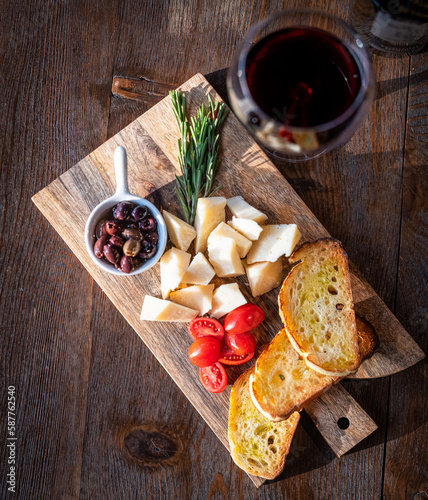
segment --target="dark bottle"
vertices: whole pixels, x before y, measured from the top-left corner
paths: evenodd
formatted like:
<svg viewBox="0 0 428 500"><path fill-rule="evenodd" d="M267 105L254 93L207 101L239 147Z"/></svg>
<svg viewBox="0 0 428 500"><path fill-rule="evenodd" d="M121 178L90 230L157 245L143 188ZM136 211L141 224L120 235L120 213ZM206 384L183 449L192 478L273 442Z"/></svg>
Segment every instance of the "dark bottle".
<svg viewBox="0 0 428 500"><path fill-rule="evenodd" d="M376 50L383 52L402 53L414 54L423 50L428 41L428 0L352 0L350 11L350 23L359 34L363 37L365 42Z"/></svg>

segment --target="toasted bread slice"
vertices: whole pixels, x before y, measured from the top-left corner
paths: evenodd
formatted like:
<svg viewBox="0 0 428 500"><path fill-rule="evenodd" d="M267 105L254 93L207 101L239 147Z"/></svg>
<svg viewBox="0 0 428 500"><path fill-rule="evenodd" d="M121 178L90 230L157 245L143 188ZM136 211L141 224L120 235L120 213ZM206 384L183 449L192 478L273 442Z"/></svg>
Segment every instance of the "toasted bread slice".
<svg viewBox="0 0 428 500"><path fill-rule="evenodd" d="M305 361L292 346L285 329L281 329L269 345L260 356L256 363L254 372L250 378L250 392L254 405L268 419L274 421L280 421L289 417L293 412L301 410L304 405L324 392L334 383L335 377L324 375L308 367Z"/></svg>
<svg viewBox="0 0 428 500"><path fill-rule="evenodd" d="M297 262L284 281L278 297L280 314L291 344L305 360L308 366L321 373L330 376L344 376L356 370L362 361L358 346L358 338L347 255L338 241L331 238L325 238L309 243L303 244L289 259L292 264Z"/></svg>
<svg viewBox="0 0 428 500"><path fill-rule="evenodd" d="M322 374L310 368L290 343L286 331L282 329L258 358L254 371L250 378L250 391L253 403L260 412L268 419L274 421L280 421L287 418L295 411L299 411L308 403L330 388L332 384L336 383L343 377L333 377ZM357 316L358 334L358 341L362 356L366 359L372 355L377 348L378 340L374 329L369 322Z"/></svg>
<svg viewBox="0 0 428 500"><path fill-rule="evenodd" d="M300 417L299 413L293 413L288 419L281 422L271 422L256 409L252 402L249 390L249 379L254 370L253 366L241 375L236 381L231 390L228 435L231 455L235 463L247 473L269 479L275 478L282 470Z"/></svg>

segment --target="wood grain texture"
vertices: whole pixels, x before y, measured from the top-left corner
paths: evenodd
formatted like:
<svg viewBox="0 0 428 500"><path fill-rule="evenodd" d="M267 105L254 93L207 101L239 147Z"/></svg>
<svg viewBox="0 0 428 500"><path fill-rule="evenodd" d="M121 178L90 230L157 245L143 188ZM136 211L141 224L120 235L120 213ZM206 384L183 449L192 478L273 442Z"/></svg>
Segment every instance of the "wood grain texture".
<svg viewBox="0 0 428 500"><path fill-rule="evenodd" d="M31 203L30 197L148 109L150 103L110 95L114 76L178 85L197 72L208 73L227 67L236 45L253 22L285 6L321 7L319 1L229 0L227 4L174 0L143 2L118 1L56 2L0 0L0 73L3 81L0 126L0 276L2 335L0 377L3 386L17 384L20 437L18 452L18 492L8 497L1 482L1 498L91 498L229 499L358 500L400 498L420 500L426 497L426 365L422 363L393 378L342 381L343 385L379 425L379 429L338 461L304 412L281 478L258 489L232 461L228 453L125 320ZM420 93L428 61L418 58L375 57L378 96L368 121L347 145L315 161L299 165L278 165L282 172L329 232L343 241L352 260L390 308L396 307L397 317L426 351L426 260L425 204L426 145L423 126L416 135L405 133L407 119L411 118L416 132L427 105L412 99ZM157 422L161 443L181 442L185 450L184 460L176 462L170 457L153 467L140 455L131 455L124 443L142 443ZM323 2L322 8L346 18L347 2ZM2 414L0 471L5 471L5 420ZM209 78L216 89L224 93L224 78ZM407 118L409 72L412 84ZM409 170L408 155L418 159ZM387 414L390 384L392 401Z"/></svg>
<svg viewBox="0 0 428 500"><path fill-rule="evenodd" d="M92 2L69 5L65 2L1 2L0 72L3 85L0 103L0 159L1 171L0 194L0 310L2 341L0 371L2 397L0 498L75 498L79 497L91 352L91 300L93 282L51 227L31 203L31 196L106 139L112 55L101 50L112 36L114 21L101 5ZM17 493L7 492L6 413L6 389L10 384L16 387L17 463ZM97 60L81 56L98 52ZM86 23L88 10L92 10L92 23Z"/></svg>
<svg viewBox="0 0 428 500"><path fill-rule="evenodd" d="M334 386L325 393L305 407L305 411L309 414L322 434L338 457L342 456L377 429L377 425L355 402L340 384Z"/></svg>
<svg viewBox="0 0 428 500"><path fill-rule="evenodd" d="M135 121L42 191L33 197L34 202L51 222L115 305L141 337L221 440L227 446L227 420L229 391L215 396L206 393L198 381L193 368L189 363L183 365L181 353L187 352L189 341L187 333L181 326L166 324L140 322L139 317L141 301L129 301L127 297L142 297L146 294L157 296L160 288L158 265L153 270L136 277L119 277L106 274L93 264L86 252L82 237L86 219L92 209L114 189L112 158L117 145L123 144L128 151L130 191L146 197L148 181L156 192L159 204L170 211L178 213L177 203L173 191L173 180L177 162L176 135L172 127L174 120L168 97ZM272 222L289 221L296 222L302 231L303 241L317 238L327 234L321 225L304 205L231 114L225 124L221 142L220 173L219 182L229 190L222 189L222 193L228 197L244 193L249 202L264 209ZM197 75L181 87L187 94L190 109L195 109L210 91L213 95L213 90L201 75ZM271 338L277 329L273 329L278 321L276 291L262 297L263 305L266 311L275 311L268 325ZM369 301L375 299L374 291L365 287L361 277L355 277L355 300L361 297ZM404 330L396 329L396 334L408 337L408 351L420 354ZM375 312L380 316L392 316L379 299ZM258 185L275 186L280 196L267 189L262 193L254 187ZM249 294L244 278L240 278L240 286ZM374 322L382 341L382 329ZM77 214L73 209L76 204L81 208ZM282 202L283 196L287 199L287 205ZM320 406L317 411L322 411L324 407Z"/></svg>
<svg viewBox="0 0 428 500"><path fill-rule="evenodd" d="M404 188L402 210L402 219L396 312L423 349L428 353L428 308L428 275L427 271L428 255L426 242L428 235L428 177L427 173L428 151L428 57L426 53L411 57L411 65L403 177L402 181ZM411 498L420 499L428 497L428 477L427 473L428 453L427 443L428 423L427 395L428 391L428 364L425 360L413 368L392 378L389 407L384 486L385 497L400 500ZM403 407L407 407L408 417L403 419L400 414Z"/></svg>
<svg viewBox="0 0 428 500"><path fill-rule="evenodd" d="M120 23L127 28L121 30L117 40L115 66L115 74L136 78L147 78L153 81L166 82L178 85L197 72L211 72L227 66L236 44L242 37L251 23L285 6L284 2L259 0L252 2L231 1L224 8L230 15L219 19L217 13L220 6L205 3L202 10L200 2L192 1L183 6L180 1L163 1L164 8L155 9L153 4L147 3L127 5L124 1L120 11ZM207 496L214 498L307 498L308 491L318 498L342 498L342 494L351 498L378 498L378 484L382 467L382 457L367 450L360 451L358 459L351 456L342 457L341 463L325 461L319 450L313 446L312 440L319 435L316 430L310 438L300 429L294 439L293 456L289 459L281 482L265 487L256 494L253 486L237 467L232 466L231 476L228 454L210 430L204 431L204 439L198 453L194 457L196 467L200 470L199 479L192 483L194 495ZM112 136L148 109L145 103L112 96L109 119L108 136ZM169 22L164 22L172 11L176 19L185 18L186 23L191 23L190 32L180 27L177 31L169 28ZM330 2L323 5L324 9L344 15L347 7L346 2ZM315 464L325 465L317 471L309 472L301 449L305 449ZM224 98L225 83L224 74L210 79L216 90L221 91ZM357 474L364 474L364 488L351 481L344 483L340 478L353 477ZM211 475L211 459L202 452L207 449L215 450L216 474ZM156 372L159 363L152 357L147 356L147 372ZM293 1L286 4L292 6L320 7L313 1ZM336 179L329 177L330 163L326 162L325 185L333 186ZM188 484L187 478L194 473L194 462L181 477L184 484ZM146 479L153 487L152 491L157 491L155 479L147 472ZM175 488L170 494L182 499L188 493L180 495L180 490ZM371 415L383 417L377 406L373 406ZM213 484L212 489L206 481L207 467L210 468L208 475ZM304 168L302 180L312 175ZM366 399L365 393L358 392L359 401ZM319 209L315 192L313 208ZM116 381L117 392L121 394L120 381ZM204 428L204 421L200 419L198 429ZM176 398L181 398L182 392L176 389ZM346 233L348 225L342 222L342 228ZM358 147L365 149L360 142L353 151L358 151ZM114 350L114 341L106 339ZM324 446L324 456L331 456ZM344 484L339 487L332 487L339 482ZM162 15L163 22L157 19L157 15ZM217 23L212 30L212 19ZM112 463L106 456L107 466ZM124 323L121 330L129 328ZM101 354L94 351L94 358ZM96 411L90 417L96 419ZM100 293L97 286L94 293ZM341 226L341 218L336 220ZM376 467L372 465L373 456ZM215 39L212 44L212 33ZM159 46L162 53L159 57Z"/></svg>

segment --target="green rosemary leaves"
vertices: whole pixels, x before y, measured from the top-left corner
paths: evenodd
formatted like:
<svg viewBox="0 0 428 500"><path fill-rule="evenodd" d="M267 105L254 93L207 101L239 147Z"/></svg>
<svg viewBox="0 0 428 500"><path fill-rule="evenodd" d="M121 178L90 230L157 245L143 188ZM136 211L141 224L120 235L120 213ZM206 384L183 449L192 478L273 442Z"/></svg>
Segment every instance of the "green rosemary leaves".
<svg viewBox="0 0 428 500"><path fill-rule="evenodd" d="M194 117L187 121L186 116L186 99L184 94L179 91L171 91L170 95L172 102L174 115L176 119L180 135L178 142L179 155L178 159L181 172L181 176L176 176L176 192L182 206L186 221L193 225L196 212L197 201L199 197L210 197L218 188L213 188L218 153L220 128L227 114L227 110L224 103L215 103L208 95L208 106L201 105Z"/></svg>

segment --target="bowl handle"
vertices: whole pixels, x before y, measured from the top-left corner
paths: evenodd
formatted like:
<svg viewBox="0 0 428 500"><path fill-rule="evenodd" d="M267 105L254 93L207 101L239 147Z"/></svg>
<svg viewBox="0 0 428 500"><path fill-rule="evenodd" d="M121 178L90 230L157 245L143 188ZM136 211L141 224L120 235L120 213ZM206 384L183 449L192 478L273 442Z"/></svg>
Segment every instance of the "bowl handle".
<svg viewBox="0 0 428 500"><path fill-rule="evenodd" d="M128 187L127 166L127 156L125 148L123 146L119 146L115 149L114 156L115 175L116 181L116 189L115 196L129 195Z"/></svg>

